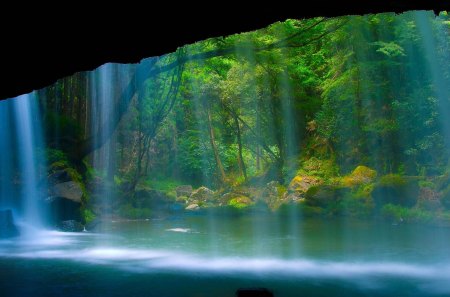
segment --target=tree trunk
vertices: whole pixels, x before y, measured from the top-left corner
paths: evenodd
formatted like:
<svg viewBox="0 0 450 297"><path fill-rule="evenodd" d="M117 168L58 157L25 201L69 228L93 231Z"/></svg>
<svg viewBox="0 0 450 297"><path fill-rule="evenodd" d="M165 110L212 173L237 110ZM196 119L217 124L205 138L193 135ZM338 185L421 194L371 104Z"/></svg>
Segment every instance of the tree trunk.
<svg viewBox="0 0 450 297"><path fill-rule="evenodd" d="M243 158L241 132L240 125L239 121L237 117L233 117L235 123L237 136L238 150L238 162L239 168L245 180L246 182L247 180L247 175L245 163Z"/></svg>
<svg viewBox="0 0 450 297"><path fill-rule="evenodd" d="M220 158L217 146L215 140L214 130L213 130L211 113L209 104L207 102L206 104L206 108L208 123L208 127L210 139L211 146L213 150L215 161L216 161L217 169L220 175L220 182L223 184L226 180L226 176L224 168L220 159Z"/></svg>

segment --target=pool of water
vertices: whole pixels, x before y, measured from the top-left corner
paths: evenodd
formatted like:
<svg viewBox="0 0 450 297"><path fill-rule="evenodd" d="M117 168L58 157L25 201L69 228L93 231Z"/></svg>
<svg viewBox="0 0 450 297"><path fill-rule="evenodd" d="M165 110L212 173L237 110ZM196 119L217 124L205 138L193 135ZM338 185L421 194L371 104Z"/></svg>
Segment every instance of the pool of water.
<svg viewBox="0 0 450 297"><path fill-rule="evenodd" d="M450 229L389 224L376 221L305 219L270 216L248 216L220 217L204 215L200 216L176 216L159 220L112 222L104 223L98 232L65 233L27 228L20 238L0 241L0 296L234 296L237 288L266 287L277 296L450 296Z"/></svg>

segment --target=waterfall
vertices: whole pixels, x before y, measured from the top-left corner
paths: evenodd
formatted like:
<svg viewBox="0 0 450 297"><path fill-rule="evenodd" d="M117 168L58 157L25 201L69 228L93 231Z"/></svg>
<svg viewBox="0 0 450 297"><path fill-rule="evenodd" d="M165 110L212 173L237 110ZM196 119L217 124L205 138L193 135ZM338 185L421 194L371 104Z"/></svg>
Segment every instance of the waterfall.
<svg viewBox="0 0 450 297"><path fill-rule="evenodd" d="M2 153L0 157L0 208L13 208L21 217L25 223L38 227L42 227L44 222L42 194L46 192L43 181L45 172L39 168L45 168L45 155L43 149L43 141L39 109L37 105L37 97L32 93L0 102L0 115L4 125L0 132L0 147Z"/></svg>

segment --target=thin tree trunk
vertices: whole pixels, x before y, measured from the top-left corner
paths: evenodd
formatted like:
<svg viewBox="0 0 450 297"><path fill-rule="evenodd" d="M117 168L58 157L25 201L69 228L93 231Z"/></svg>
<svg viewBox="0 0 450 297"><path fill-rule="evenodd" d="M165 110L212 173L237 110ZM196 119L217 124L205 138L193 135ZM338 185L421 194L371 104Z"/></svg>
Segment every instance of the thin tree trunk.
<svg viewBox="0 0 450 297"><path fill-rule="evenodd" d="M247 175L245 163L243 157L242 141L241 136L241 132L240 125L239 121L237 117L233 117L235 123L237 136L238 150L238 162L239 168L246 182L247 180Z"/></svg>
<svg viewBox="0 0 450 297"><path fill-rule="evenodd" d="M214 156L219 174L220 174L220 179L221 183L225 183L226 179L226 176L224 168L220 159L220 158L217 146L215 140L214 130L213 130L211 113L210 108L208 102L206 105L206 109L208 122L208 126L210 139L210 143L213 150Z"/></svg>

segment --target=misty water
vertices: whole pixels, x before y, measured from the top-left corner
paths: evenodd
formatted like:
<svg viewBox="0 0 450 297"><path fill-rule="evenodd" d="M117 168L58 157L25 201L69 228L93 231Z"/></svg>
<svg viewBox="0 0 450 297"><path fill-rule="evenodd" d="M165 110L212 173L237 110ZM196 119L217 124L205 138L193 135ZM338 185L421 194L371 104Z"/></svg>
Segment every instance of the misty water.
<svg viewBox="0 0 450 297"><path fill-rule="evenodd" d="M53 231L36 230L39 239L23 237L15 240L1 240L0 245L0 287L6 296L100 296L233 296L237 288L264 287L271 289L277 296L383 296L445 296L450 294L450 262L448 250L448 241L450 230L425 227L386 224L382 222L366 222L351 220L328 220L306 219L299 224L300 228L295 233L290 230L290 224L273 216L222 217L212 228L206 216L176 216L162 220L112 222L104 233L65 233ZM254 227L263 221L270 226L257 242Z"/></svg>

